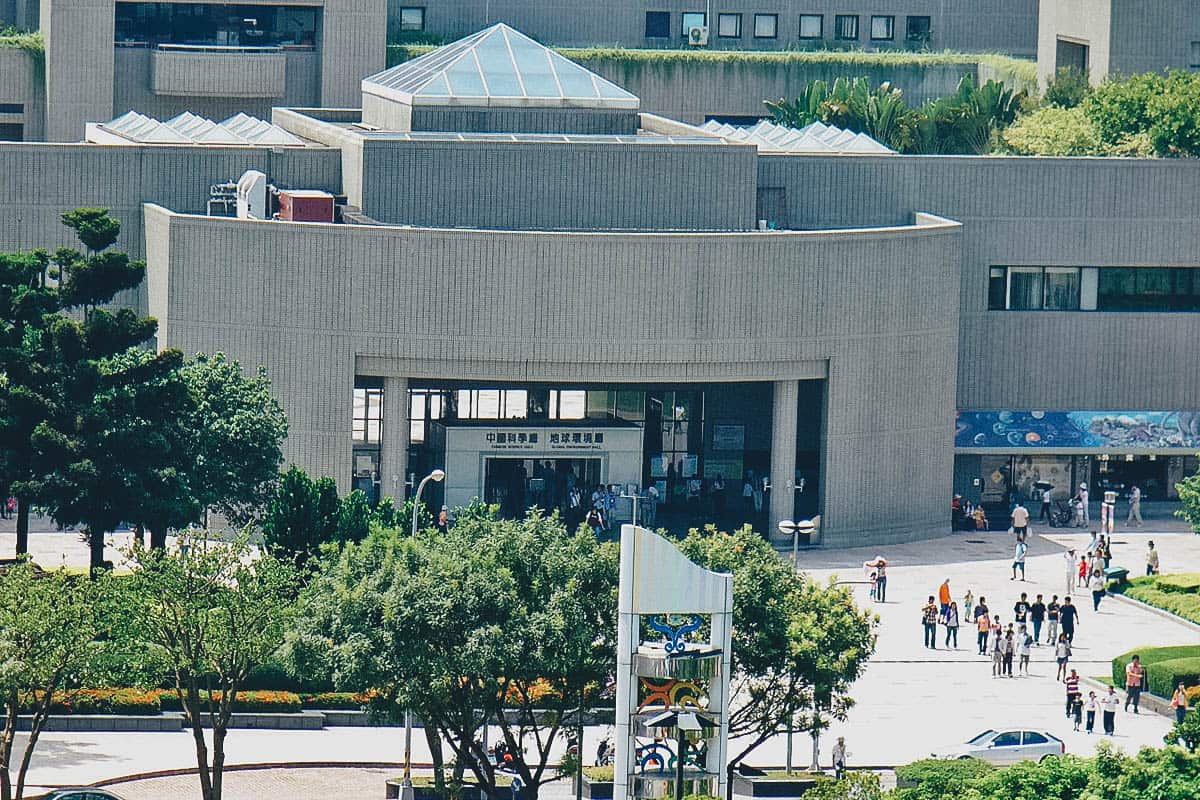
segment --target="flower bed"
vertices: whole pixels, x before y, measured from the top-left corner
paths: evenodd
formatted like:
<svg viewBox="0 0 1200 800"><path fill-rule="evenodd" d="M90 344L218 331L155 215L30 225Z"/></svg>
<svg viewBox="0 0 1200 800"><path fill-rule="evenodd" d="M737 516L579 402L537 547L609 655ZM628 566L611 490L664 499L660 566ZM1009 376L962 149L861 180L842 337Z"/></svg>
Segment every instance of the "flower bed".
<svg viewBox="0 0 1200 800"><path fill-rule="evenodd" d="M155 690L147 691L129 688L74 689L55 693L50 706L50 715L106 715L149 716L161 714L162 709L159 692ZM33 713L33 697L22 698L21 713L26 714Z"/></svg>
<svg viewBox="0 0 1200 800"><path fill-rule="evenodd" d="M233 702L233 713L299 713L302 708L301 697L295 693L278 691L247 691L238 693ZM163 710L172 711L182 711L182 703L174 690L159 690L159 697ZM214 693L215 699L220 700L220 692ZM207 698L207 692L201 692L202 698Z"/></svg>
<svg viewBox="0 0 1200 800"><path fill-rule="evenodd" d="M358 693L344 692L325 692L321 693L307 693L299 695L304 709L327 710L348 710L352 711L361 710L370 705L374 696L371 692Z"/></svg>

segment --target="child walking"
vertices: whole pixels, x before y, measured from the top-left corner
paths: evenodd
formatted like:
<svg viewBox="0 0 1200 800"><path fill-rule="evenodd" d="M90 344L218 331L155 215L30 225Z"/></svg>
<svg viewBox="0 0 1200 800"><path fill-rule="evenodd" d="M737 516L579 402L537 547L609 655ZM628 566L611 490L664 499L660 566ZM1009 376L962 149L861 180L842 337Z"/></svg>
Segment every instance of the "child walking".
<svg viewBox="0 0 1200 800"><path fill-rule="evenodd" d="M1071 653L1071 649L1065 633L1061 633L1056 646L1056 660L1058 667L1056 680L1065 680L1067 675L1067 666Z"/></svg>

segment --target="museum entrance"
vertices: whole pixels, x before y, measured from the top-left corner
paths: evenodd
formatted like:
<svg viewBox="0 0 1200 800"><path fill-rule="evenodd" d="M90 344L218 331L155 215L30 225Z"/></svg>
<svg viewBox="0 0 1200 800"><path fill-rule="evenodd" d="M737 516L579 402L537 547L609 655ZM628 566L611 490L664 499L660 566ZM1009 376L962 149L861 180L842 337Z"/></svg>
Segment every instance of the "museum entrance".
<svg viewBox="0 0 1200 800"><path fill-rule="evenodd" d="M575 518L581 519L591 503L591 494L602 481L602 458L547 458L531 459L496 457L487 457L484 468L484 501L499 506L501 515L507 518L520 518L530 508L535 506L549 512L558 510L566 522L575 524ZM569 501L571 490L577 487L580 492L580 502L578 508L572 508Z"/></svg>

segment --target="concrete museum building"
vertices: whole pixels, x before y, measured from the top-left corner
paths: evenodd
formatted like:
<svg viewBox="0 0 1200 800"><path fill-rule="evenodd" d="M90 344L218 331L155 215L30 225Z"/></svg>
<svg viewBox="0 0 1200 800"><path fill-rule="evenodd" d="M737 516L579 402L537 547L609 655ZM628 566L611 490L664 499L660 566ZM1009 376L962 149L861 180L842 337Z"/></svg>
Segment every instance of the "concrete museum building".
<svg viewBox="0 0 1200 800"><path fill-rule="evenodd" d="M757 522L765 530L784 518L821 516L820 544L837 547L911 540L947 529L952 491L999 504L1043 479L1064 493L1077 481L1138 481L1150 498L1167 496L1200 445L1200 361L1192 353L1200 307L1200 164L1192 161L899 156L860 135L824 128L692 126L642 112L637 97L501 24L362 80L358 108L274 108L270 120L128 115L90 125L87 144L0 143L0 249L66 244L58 215L77 206L109 206L125 223L121 245L148 261L148 281L131 303L160 320L158 347L226 353L250 367L264 364L291 421L287 459L370 494L403 496L408 480L445 467L444 501L453 506L479 496L515 514L529 505L564 509L570 486L616 485L625 494L656 487L666 516Z"/></svg>

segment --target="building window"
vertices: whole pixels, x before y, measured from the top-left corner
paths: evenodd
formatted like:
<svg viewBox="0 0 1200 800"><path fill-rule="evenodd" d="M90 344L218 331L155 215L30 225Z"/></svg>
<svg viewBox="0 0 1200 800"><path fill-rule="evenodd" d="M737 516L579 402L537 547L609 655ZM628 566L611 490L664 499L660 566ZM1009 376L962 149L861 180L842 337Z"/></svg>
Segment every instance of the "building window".
<svg viewBox="0 0 1200 800"><path fill-rule="evenodd" d="M1074 268L1046 267L1043 277L1044 296L1043 310L1080 310L1080 268Z"/></svg>
<svg viewBox="0 0 1200 800"><path fill-rule="evenodd" d="M906 40L910 43L921 46L929 45L931 33L931 18L928 16L908 16L906 23Z"/></svg>
<svg viewBox="0 0 1200 800"><path fill-rule="evenodd" d="M876 41L887 41L894 40L894 26L895 16L885 15L887 16L871 16L871 40Z"/></svg>
<svg viewBox="0 0 1200 800"><path fill-rule="evenodd" d="M425 7L401 7L399 10L400 18L400 31L423 31L425 28Z"/></svg>
<svg viewBox="0 0 1200 800"><path fill-rule="evenodd" d="M24 113L24 103L0 103L0 113L11 114L20 114Z"/></svg>
<svg viewBox="0 0 1200 800"><path fill-rule="evenodd" d="M682 14L682 37L688 38L691 29L707 27L707 20L706 13L702 12L686 12Z"/></svg>
<svg viewBox="0 0 1200 800"><path fill-rule="evenodd" d="M1103 311L1200 311L1200 268L1099 268L1096 309Z"/></svg>
<svg viewBox="0 0 1200 800"><path fill-rule="evenodd" d="M646 11L645 32L645 38L670 38L670 13L662 11Z"/></svg>
<svg viewBox="0 0 1200 800"><path fill-rule="evenodd" d="M989 274L989 290L988 307L992 310L1040 310L1073 311L1081 308L1081 295L1082 269L1076 267L1011 266L1007 267L991 267Z"/></svg>
<svg viewBox="0 0 1200 800"><path fill-rule="evenodd" d="M446 406L446 395L442 390L428 389L411 389L410 394L410 443L424 443L427 438L428 424L444 419Z"/></svg>
<svg viewBox="0 0 1200 800"><path fill-rule="evenodd" d="M379 444L381 440L381 431L383 415L383 388L354 388L352 429L354 442L362 444Z"/></svg>
<svg viewBox="0 0 1200 800"><path fill-rule="evenodd" d="M268 46L315 47L318 9L294 6L246 5L230 5L211 3L189 3L119 2L115 4L114 38L117 43L153 46L175 44L215 46L253 47Z"/></svg>
<svg viewBox="0 0 1200 800"><path fill-rule="evenodd" d="M1193 69L1200 69L1200 41L1193 41L1190 45L1189 67Z"/></svg>
<svg viewBox="0 0 1200 800"><path fill-rule="evenodd" d="M459 419L525 419L528 415L528 391L523 389L462 389L457 391L457 415Z"/></svg>
<svg viewBox="0 0 1200 800"><path fill-rule="evenodd" d="M720 38L740 38L742 34L741 29L742 15L737 13L722 13L718 15L717 36Z"/></svg>
<svg viewBox="0 0 1200 800"><path fill-rule="evenodd" d="M777 38L778 19L778 15L772 14L754 14L754 38Z"/></svg>
<svg viewBox="0 0 1200 800"><path fill-rule="evenodd" d="M853 40L859 39L858 27L859 17L856 15L835 15L835 38L842 41Z"/></svg>
<svg viewBox="0 0 1200 800"><path fill-rule="evenodd" d="M823 36L823 15L815 14L802 14L800 17L799 30L799 39L821 39Z"/></svg>

